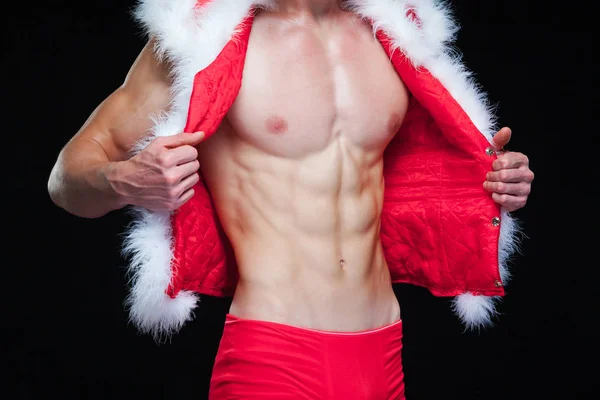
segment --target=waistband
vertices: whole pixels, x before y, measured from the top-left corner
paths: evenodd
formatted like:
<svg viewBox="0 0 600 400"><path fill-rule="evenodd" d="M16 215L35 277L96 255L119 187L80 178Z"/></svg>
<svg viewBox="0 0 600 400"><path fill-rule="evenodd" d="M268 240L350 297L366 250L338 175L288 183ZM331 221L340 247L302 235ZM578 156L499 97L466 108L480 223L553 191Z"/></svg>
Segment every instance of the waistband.
<svg viewBox="0 0 600 400"><path fill-rule="evenodd" d="M256 326L258 325L283 329L290 331L295 331L299 333L323 335L324 336L365 336L390 331L402 330L402 319L400 319L387 325L377 328L359 331L350 332L323 330L315 329L291 325L276 322L241 318L228 313L226 316L225 325L231 326L237 324L250 324Z"/></svg>

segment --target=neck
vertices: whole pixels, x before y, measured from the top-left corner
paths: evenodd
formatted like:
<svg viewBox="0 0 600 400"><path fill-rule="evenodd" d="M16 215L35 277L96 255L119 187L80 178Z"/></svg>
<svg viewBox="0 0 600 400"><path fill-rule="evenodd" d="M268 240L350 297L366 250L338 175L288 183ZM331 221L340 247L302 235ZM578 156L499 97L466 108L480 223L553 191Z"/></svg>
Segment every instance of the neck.
<svg viewBox="0 0 600 400"><path fill-rule="evenodd" d="M276 0L276 8L278 12L287 13L309 13L315 16L321 16L342 10L340 4L342 0Z"/></svg>

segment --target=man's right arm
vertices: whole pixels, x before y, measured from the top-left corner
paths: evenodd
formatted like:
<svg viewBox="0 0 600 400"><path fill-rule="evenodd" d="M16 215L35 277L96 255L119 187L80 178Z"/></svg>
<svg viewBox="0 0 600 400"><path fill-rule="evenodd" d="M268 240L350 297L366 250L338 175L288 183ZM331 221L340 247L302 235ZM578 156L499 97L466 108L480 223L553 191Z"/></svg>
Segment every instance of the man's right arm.
<svg viewBox="0 0 600 400"><path fill-rule="evenodd" d="M203 133L181 133L173 136L156 139L135 156L131 157L131 148L149 134L153 124L152 118L168 111L170 104L170 81L168 65L154 57L153 42L148 42L131 68L123 84L98 106L78 132L69 141L61 151L50 175L47 188L54 203L74 215L89 218L96 218L127 205L139 205L154 210L172 210L178 208L193 195L193 186L198 180L198 164L195 146L203 139Z"/></svg>

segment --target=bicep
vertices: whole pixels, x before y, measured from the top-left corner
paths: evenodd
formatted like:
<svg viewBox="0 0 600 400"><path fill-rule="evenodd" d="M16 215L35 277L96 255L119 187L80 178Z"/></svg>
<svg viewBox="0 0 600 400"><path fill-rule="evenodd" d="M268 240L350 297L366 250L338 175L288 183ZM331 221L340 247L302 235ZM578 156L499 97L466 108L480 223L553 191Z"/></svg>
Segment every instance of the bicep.
<svg viewBox="0 0 600 400"><path fill-rule="evenodd" d="M112 161L121 161L128 158L131 148L148 134L153 125L153 117L168 110L170 103L169 93L170 85L168 66L156 58L153 49L153 43L149 42L141 52L132 66L123 84L102 102L94 111L79 131L71 140L67 146L76 148L81 145L93 143L101 146L108 158Z"/></svg>

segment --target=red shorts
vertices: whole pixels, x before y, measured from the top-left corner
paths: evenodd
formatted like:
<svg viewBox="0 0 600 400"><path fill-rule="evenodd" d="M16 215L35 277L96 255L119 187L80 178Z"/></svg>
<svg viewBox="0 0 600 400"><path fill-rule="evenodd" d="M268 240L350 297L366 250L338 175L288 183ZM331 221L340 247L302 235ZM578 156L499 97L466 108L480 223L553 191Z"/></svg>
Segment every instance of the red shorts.
<svg viewBox="0 0 600 400"><path fill-rule="evenodd" d="M401 363L402 335L402 324L401 320L381 328L357 332L332 332L301 328L273 322L243 319L227 314L223 334L216 358L211 380L209 400L247 399L279 400L294 399L321 400L404 400L404 376Z"/></svg>

